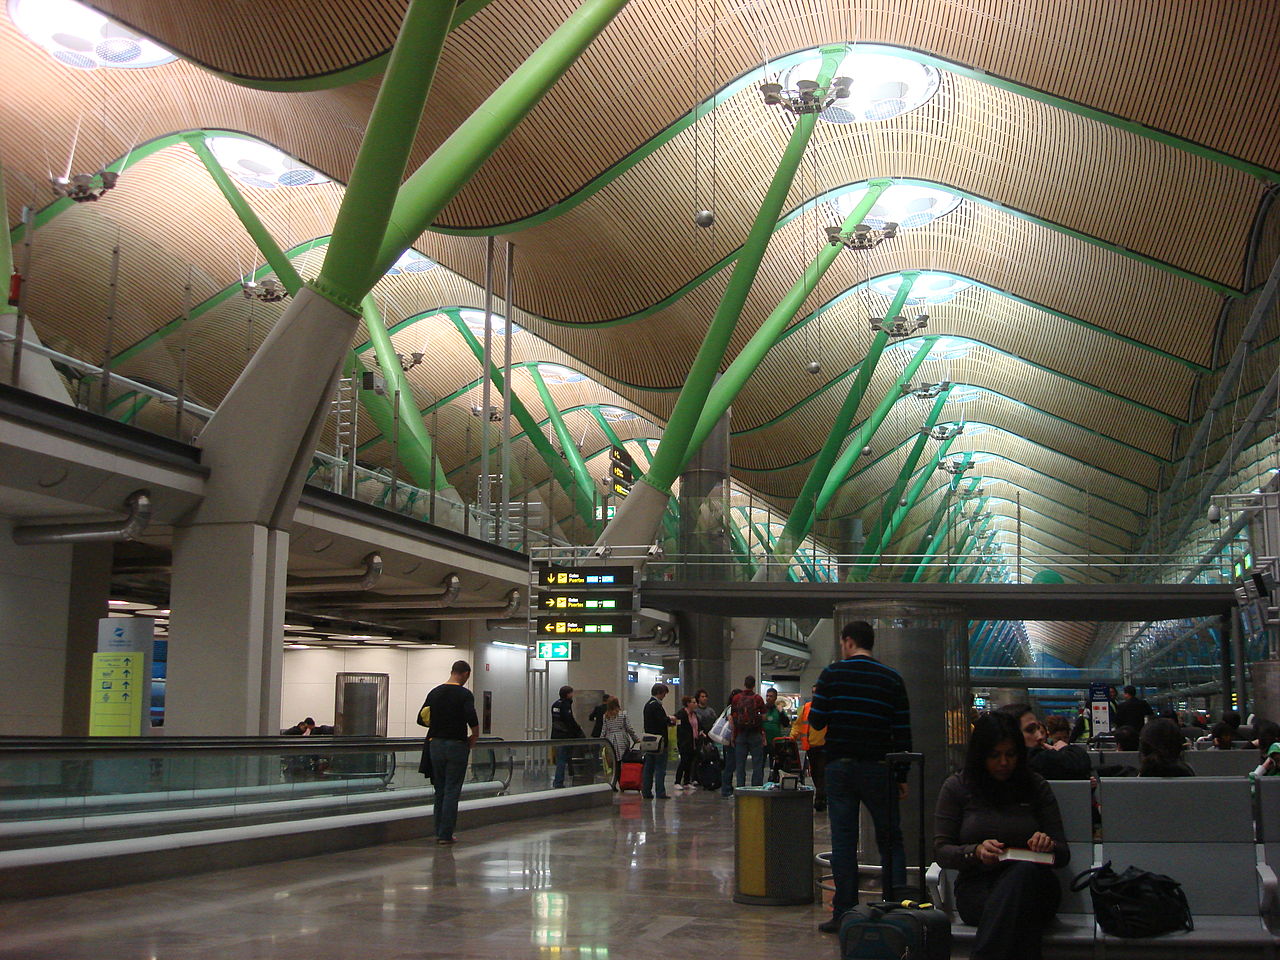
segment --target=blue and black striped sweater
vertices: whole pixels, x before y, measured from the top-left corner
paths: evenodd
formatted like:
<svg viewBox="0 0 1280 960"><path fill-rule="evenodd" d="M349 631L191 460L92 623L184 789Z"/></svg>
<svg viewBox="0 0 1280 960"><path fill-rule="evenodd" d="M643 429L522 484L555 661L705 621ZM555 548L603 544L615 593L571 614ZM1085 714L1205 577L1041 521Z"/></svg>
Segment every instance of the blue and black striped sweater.
<svg viewBox="0 0 1280 960"><path fill-rule="evenodd" d="M901 676L893 669L868 656L859 655L830 664L824 669L818 681L810 714L811 726L827 729L826 742L828 759L847 758L870 761L882 761L887 753L910 751L912 746L908 697Z"/></svg>

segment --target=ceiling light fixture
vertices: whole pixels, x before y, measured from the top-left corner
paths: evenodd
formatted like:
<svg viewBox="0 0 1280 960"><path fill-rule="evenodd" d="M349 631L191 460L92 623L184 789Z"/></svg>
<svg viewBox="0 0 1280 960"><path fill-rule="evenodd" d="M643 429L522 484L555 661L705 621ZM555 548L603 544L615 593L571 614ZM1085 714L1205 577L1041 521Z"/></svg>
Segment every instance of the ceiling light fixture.
<svg viewBox="0 0 1280 960"><path fill-rule="evenodd" d="M116 186L119 178L118 172L103 169L91 174L85 173L68 176L50 177L49 181L55 197L69 199L76 203L94 202Z"/></svg>
<svg viewBox="0 0 1280 960"><path fill-rule="evenodd" d="M969 469L973 464L962 459L956 458L952 459L941 459L936 467L954 476L961 475Z"/></svg>
<svg viewBox="0 0 1280 960"><path fill-rule="evenodd" d="M962 423L958 424L940 424L933 427L931 429L922 427L920 433L926 433L932 440L945 441L960 436L965 430L965 425Z"/></svg>
<svg viewBox="0 0 1280 960"><path fill-rule="evenodd" d="M284 300L288 294L283 284L277 278L267 278L261 281L245 278L242 282L242 296L246 299L269 303L279 302Z"/></svg>
<svg viewBox="0 0 1280 960"><path fill-rule="evenodd" d="M917 398L928 400L935 399L946 389L952 385L951 380L944 380L937 383L923 383L916 385L907 384L902 386L901 390L904 395L911 395Z"/></svg>
<svg viewBox="0 0 1280 960"><path fill-rule="evenodd" d="M845 57L836 70L837 77L832 86L834 97L823 105L820 114L822 120L833 123L873 122L887 120L914 110L933 97L939 87L940 73L931 66L891 55L854 52ZM810 57L783 72L779 78L780 96L788 89L799 91L806 80L815 87L822 60L821 54L815 50Z"/></svg>
<svg viewBox="0 0 1280 960"><path fill-rule="evenodd" d="M29 40L42 48L63 65L77 69L114 68L143 68L157 66L174 61L178 57L157 44L138 35L99 13L71 0L8 0L9 16L15 27Z"/></svg>
<svg viewBox="0 0 1280 960"><path fill-rule="evenodd" d="M890 318L883 318L875 317L869 318L869 325L872 332L878 332L882 331L888 334L890 338L903 338L927 327L928 314L921 314L911 318L907 318L900 315Z"/></svg>
<svg viewBox="0 0 1280 960"><path fill-rule="evenodd" d="M813 79L796 77L794 68L784 75L784 83L770 82L761 84L759 88L765 105L778 106L795 115L819 114L831 107L838 101L849 97L853 81L847 76L836 76L825 89Z"/></svg>
<svg viewBox="0 0 1280 960"><path fill-rule="evenodd" d="M864 222L857 224L849 232L844 232L840 226L827 226L825 230L829 244L833 246L842 246L854 250L870 250L886 240L893 239L897 234L899 223L889 221L881 228L877 229Z"/></svg>

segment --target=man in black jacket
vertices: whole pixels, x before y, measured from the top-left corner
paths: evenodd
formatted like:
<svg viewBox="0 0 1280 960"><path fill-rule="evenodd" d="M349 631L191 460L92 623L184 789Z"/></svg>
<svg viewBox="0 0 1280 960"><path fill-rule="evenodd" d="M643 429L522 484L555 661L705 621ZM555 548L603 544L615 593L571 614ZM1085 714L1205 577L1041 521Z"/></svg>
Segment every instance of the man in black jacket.
<svg viewBox="0 0 1280 960"><path fill-rule="evenodd" d="M559 699L552 705L551 712L552 723L551 732L551 739L569 739L584 738L584 733L574 715L572 701L574 690L571 685L563 685L559 691ZM554 788L564 788L566 768L573 752L571 747L556 747L556 767L553 783Z"/></svg>
<svg viewBox="0 0 1280 960"><path fill-rule="evenodd" d="M645 734L655 734L660 737L659 750L645 753L642 784L642 796L647 799L655 798L655 785L657 799L669 799L665 785L668 752L667 733L670 726L674 721L665 711L662 701L669 692L669 688L664 683L655 683L651 689L651 697L643 709L643 725Z"/></svg>

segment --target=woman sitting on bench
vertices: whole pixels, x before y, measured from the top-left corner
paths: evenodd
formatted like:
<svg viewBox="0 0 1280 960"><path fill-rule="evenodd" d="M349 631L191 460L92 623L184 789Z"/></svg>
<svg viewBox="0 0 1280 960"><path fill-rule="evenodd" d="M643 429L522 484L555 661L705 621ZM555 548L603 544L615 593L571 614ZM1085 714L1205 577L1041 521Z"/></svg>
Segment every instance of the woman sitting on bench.
<svg viewBox="0 0 1280 960"><path fill-rule="evenodd" d="M978 927L971 955L972 960L1040 960L1042 931L1055 914L1062 892L1054 869L1068 864L1069 851L1057 802L1046 780L1027 768L1027 752L1023 737L1014 720L1001 714L984 714L976 720L970 737L964 769L943 783L935 814L935 856L940 866L959 870L955 886L956 903L962 922Z"/></svg>

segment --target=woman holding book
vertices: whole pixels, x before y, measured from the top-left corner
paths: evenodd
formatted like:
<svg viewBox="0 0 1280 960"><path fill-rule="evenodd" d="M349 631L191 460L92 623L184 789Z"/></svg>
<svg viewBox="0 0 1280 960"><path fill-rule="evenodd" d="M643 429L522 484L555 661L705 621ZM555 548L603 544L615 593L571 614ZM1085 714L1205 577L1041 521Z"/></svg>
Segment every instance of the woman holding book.
<svg viewBox="0 0 1280 960"><path fill-rule="evenodd" d="M1027 768L1027 749L1015 720L1001 714L984 714L974 723L963 770L947 779L941 788L935 815L935 856L941 867L958 869L955 891L957 908L963 922L978 927L970 960L1040 960L1042 931L1056 912L1062 892L1054 870L1068 864L1069 851L1057 802L1046 780Z"/></svg>

